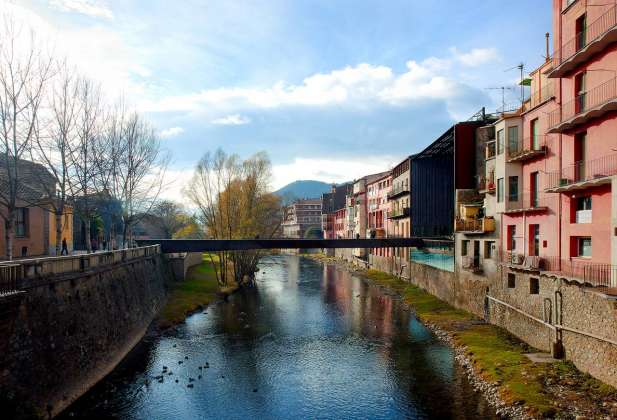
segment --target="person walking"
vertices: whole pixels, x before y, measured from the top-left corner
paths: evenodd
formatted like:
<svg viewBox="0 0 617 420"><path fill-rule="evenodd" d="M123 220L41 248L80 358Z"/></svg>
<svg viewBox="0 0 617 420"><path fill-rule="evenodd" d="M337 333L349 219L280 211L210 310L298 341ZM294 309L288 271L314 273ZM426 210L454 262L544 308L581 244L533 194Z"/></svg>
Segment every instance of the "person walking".
<svg viewBox="0 0 617 420"><path fill-rule="evenodd" d="M68 255L68 248L66 238L63 238L62 240L62 244L61 255Z"/></svg>

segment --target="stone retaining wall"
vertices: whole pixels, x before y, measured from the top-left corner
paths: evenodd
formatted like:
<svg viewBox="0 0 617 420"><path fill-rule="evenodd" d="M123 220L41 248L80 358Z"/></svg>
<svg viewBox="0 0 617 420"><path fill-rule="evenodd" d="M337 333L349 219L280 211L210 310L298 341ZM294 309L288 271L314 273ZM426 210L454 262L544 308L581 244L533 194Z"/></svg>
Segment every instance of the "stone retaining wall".
<svg viewBox="0 0 617 420"><path fill-rule="evenodd" d="M41 414L56 414L81 395L113 369L128 352L143 336L147 328L164 303L166 294L166 283L171 275L156 247L155 251L139 248L125 252L107 256L109 264L93 264L86 268L76 263L77 257L65 257L57 261L28 261L23 264L24 274L20 287L25 292L0 298L0 330L3 334L0 349L2 356L0 363L0 393L36 409Z"/></svg>
<svg viewBox="0 0 617 420"><path fill-rule="evenodd" d="M466 310L504 328L532 346L546 352L553 351L556 337L552 328L542 323L574 329L589 335L561 330L562 343L565 358L572 361L578 368L617 388L617 345L598 339L603 338L617 343L617 304L597 291L539 273L519 272L512 271L505 267L490 276L484 276L461 270L454 273L440 270L431 266L410 262L410 282L457 308ZM511 307L486 299L487 294ZM508 282L508 273L514 275L514 284ZM530 284L537 279L538 291Z"/></svg>

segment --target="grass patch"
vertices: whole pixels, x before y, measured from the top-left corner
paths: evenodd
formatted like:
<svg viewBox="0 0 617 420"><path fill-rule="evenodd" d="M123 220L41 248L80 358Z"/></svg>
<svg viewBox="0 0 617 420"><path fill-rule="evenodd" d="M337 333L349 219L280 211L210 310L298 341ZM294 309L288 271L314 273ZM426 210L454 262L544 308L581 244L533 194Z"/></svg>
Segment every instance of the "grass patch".
<svg viewBox="0 0 617 420"><path fill-rule="evenodd" d="M207 305L217 299L217 293L231 293L234 289L233 285L224 288L220 288L217 281L213 265L208 255L204 253L202 263L189 269L185 280L177 283L169 296L168 300L159 317L158 325L162 328L166 328L183 322L187 315Z"/></svg>
<svg viewBox="0 0 617 420"><path fill-rule="evenodd" d="M533 350L503 329L496 326L474 322L479 319L472 314L455 308L425 291L394 276L375 270L369 270L366 275L371 280L396 292L403 297L404 301L415 309L417 315L421 320L431 323L452 334L456 343L466 348L469 356L480 373L488 380L500 384L503 399L507 402L523 404L529 408L530 414L552 417L556 413L552 396L545 392L544 379L555 366L548 364L533 364L524 354ZM576 370L572 365L560 368Z"/></svg>

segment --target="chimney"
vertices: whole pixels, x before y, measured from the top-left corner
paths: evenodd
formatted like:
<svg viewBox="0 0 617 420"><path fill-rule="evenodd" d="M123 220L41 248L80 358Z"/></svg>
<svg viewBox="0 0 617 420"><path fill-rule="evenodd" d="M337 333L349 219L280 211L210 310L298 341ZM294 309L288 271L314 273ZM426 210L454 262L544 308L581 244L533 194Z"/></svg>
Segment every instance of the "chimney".
<svg viewBox="0 0 617 420"><path fill-rule="evenodd" d="M546 61L548 62L550 59L550 45L549 47L550 39L550 33L547 32L545 35L546 39Z"/></svg>

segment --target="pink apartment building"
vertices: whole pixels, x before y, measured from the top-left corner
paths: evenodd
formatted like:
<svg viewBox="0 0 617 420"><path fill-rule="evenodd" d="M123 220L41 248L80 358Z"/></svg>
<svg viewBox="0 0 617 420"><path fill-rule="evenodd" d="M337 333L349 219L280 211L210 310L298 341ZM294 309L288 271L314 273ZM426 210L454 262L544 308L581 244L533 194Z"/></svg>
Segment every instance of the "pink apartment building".
<svg viewBox="0 0 617 420"><path fill-rule="evenodd" d="M548 162L544 188L546 192L558 196L561 204L560 228L554 239L561 244L554 262L550 262L550 269L567 271L574 277L583 276L594 284L615 284L614 264L617 264L617 218L612 216L617 210L616 180L617 170L617 66L617 5L613 2L593 2L582 0L553 0L554 52L552 68L546 75L554 82L557 105L548 115L547 132L552 138L557 157Z"/></svg>
<svg viewBox="0 0 617 420"><path fill-rule="evenodd" d="M579 0L553 0L554 57L531 73L531 96L521 109L517 128L507 127L497 138L497 149L505 152L505 169L497 180L497 201L503 201L500 229L502 248L506 263L556 273L567 278L600 286L617 286L617 218L611 215L617 211L616 179L617 171L617 46L617 5Z"/></svg>
<svg viewBox="0 0 617 420"><path fill-rule="evenodd" d="M385 175L367 184L367 213L368 217L367 238L386 238L391 230L389 225L390 221L388 217L389 208L388 195L391 191L392 187L392 177L390 172ZM371 249L371 254L382 256L391 256L391 249Z"/></svg>

